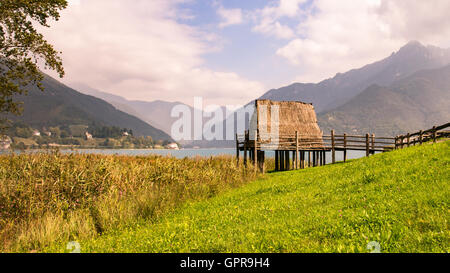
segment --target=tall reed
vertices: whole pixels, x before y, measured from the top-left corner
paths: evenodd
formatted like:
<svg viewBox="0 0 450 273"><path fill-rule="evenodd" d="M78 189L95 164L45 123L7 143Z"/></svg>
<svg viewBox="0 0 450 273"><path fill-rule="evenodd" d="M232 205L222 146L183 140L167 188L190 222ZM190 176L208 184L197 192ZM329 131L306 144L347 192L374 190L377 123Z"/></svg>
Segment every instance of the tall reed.
<svg viewBox="0 0 450 273"><path fill-rule="evenodd" d="M258 177L251 166L244 168L242 164L237 166L234 158L225 156L208 158L178 159L171 157L148 156L142 157L122 156L86 155L77 154L63 155L58 152L0 156L0 251L7 252L38 251L51 243L90 238L116 228L124 228L138 221L153 221L164 213L181 205L188 200L198 200L208 198L226 190L243 184Z"/></svg>

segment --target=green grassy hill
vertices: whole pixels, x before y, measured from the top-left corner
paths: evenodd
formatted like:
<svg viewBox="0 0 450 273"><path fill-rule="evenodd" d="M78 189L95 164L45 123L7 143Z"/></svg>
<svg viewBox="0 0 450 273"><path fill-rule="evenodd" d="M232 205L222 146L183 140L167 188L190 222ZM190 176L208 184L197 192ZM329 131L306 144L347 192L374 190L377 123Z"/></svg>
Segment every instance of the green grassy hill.
<svg viewBox="0 0 450 273"><path fill-rule="evenodd" d="M443 143L410 148L340 164L304 170L269 174L264 178L240 188L208 200L189 204L154 223L142 223L127 230L117 230L93 240L81 242L82 252L369 252L366 247L370 241L380 242L382 252L450 252L450 231L448 222L450 210L450 174L449 170L450 156L450 141ZM55 245L50 251L64 251L65 245Z"/></svg>

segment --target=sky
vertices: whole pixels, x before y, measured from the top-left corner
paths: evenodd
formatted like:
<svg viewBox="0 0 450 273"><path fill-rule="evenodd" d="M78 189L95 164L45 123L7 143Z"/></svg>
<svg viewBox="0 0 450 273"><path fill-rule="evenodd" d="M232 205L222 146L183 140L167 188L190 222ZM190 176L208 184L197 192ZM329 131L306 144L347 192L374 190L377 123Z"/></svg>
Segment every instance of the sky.
<svg viewBox="0 0 450 273"><path fill-rule="evenodd" d="M385 58L411 40L446 48L450 46L450 1L444 0L268 0L69 0L69 7L61 13L61 19L42 31L44 35L62 54L66 75L62 81L68 85L81 83L95 89L135 100L151 101L156 100L179 101L192 105L195 97L202 97L206 104L229 105L242 105L274 88L278 88L297 82L318 82L342 72Z"/></svg>

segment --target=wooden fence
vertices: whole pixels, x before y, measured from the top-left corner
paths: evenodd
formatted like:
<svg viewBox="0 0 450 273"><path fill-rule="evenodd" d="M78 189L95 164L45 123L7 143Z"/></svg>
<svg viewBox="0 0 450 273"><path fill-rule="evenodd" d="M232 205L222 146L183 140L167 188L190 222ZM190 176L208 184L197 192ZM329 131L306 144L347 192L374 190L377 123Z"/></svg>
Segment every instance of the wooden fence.
<svg viewBox="0 0 450 273"><path fill-rule="evenodd" d="M450 128L450 123L448 123L443 125L434 127L428 130L416 132L416 133L397 136L395 139L395 149L401 149L407 147L414 146L418 144L420 145L424 142L431 141L436 142L438 138L446 137L450 137L450 131L445 129Z"/></svg>
<svg viewBox="0 0 450 273"><path fill-rule="evenodd" d="M270 150L275 151L275 166L276 171L281 170L302 169L306 167L312 167L326 165L326 152L331 152L332 164L336 163L336 151L342 151L344 162L347 161L347 151L351 150L358 151L365 151L367 156L380 152L386 152L423 143L432 140L436 142L438 138L445 137L450 137L450 130L444 130L450 127L450 122L441 126L436 126L431 129L410 134L394 137L378 137L373 134L359 135L337 135L333 129L330 135L325 135L322 137L317 137L302 135L297 132L293 134L280 135L275 138L265 138L255 131L251 140L250 136L250 132L246 131L244 135L236 135L236 140L237 160L239 163L240 151L244 151L244 162L246 165L249 158L255 165L255 171L259 168L262 172L264 169L265 151Z"/></svg>
<svg viewBox="0 0 450 273"><path fill-rule="evenodd" d="M344 155L344 161L347 161L347 150L366 151L366 157L377 152L386 152L395 149L396 138L390 137L377 137L373 134L359 135L349 135L345 134L341 135L336 135L333 129L330 135L323 136L324 141L326 146L331 149L332 157L332 163L336 162L335 151L343 151Z"/></svg>

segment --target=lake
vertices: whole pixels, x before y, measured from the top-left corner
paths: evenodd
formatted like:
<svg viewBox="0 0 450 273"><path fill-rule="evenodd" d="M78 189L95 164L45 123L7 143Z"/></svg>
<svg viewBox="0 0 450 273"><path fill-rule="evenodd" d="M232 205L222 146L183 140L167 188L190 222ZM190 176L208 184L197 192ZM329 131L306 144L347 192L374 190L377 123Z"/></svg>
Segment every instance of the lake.
<svg viewBox="0 0 450 273"><path fill-rule="evenodd" d="M64 153L74 153L93 154L116 155L121 155L140 156L151 155L172 156L177 158L194 157L199 156L203 157L207 157L223 155L229 155L236 156L236 150L232 148L229 149L192 149L170 150L163 150L129 149L98 149L76 150L73 151L69 150L61 151ZM354 159L361 158L365 156L365 151L348 151L347 154L348 159ZM336 161L343 161L343 152L336 152ZM272 151L266 151L266 157L274 157L275 153ZM327 162L331 162L331 153L327 153ZM241 152L241 157L243 157L243 152Z"/></svg>
<svg viewBox="0 0 450 273"><path fill-rule="evenodd" d="M183 158L187 157L189 158L199 156L203 157L207 157L223 155L227 155L236 156L236 150L232 148L228 149L192 149L170 150L137 149L90 149L68 150L61 150L62 153L68 154L72 153L87 154L117 155L140 156L152 155L171 156L178 158ZM347 155L348 159L354 159L361 158L365 156L365 151L348 151ZM336 161L343 161L343 152L336 152ZM274 151L266 151L266 158L274 157ZM331 154L330 151L327 155L327 163L331 162ZM38 149L33 151L26 151L29 152L38 152ZM5 154L9 152L0 152L0 154ZM243 157L243 152L241 152L241 157Z"/></svg>

